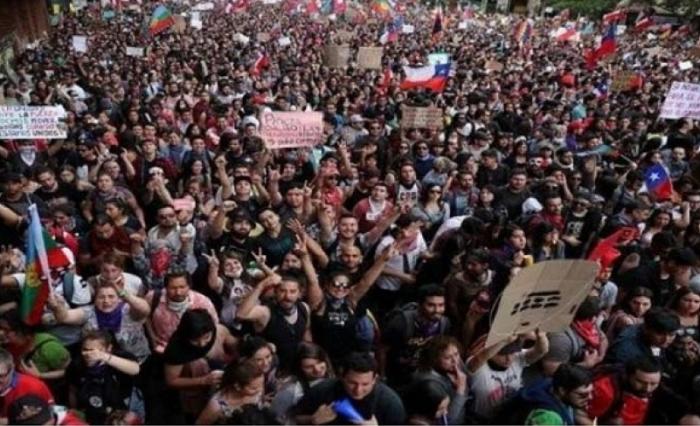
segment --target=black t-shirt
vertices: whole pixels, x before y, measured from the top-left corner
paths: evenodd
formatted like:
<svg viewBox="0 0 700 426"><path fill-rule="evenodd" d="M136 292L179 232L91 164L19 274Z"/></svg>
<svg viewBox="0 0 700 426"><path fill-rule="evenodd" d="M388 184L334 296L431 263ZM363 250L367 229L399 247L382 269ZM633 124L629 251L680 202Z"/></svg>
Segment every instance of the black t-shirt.
<svg viewBox="0 0 700 426"><path fill-rule="evenodd" d="M327 379L311 388L297 404L295 412L300 415L311 415L322 405L346 399L350 400L354 408L361 414L364 419L368 420L374 415L380 425L391 425L404 424L406 417L403 403L395 391L383 383L378 381L371 393L361 400L352 400L345 391L340 379ZM325 423L338 425L345 424L352 424L350 420L338 415L333 421Z"/></svg>
<svg viewBox="0 0 700 426"><path fill-rule="evenodd" d="M131 396L134 384L134 378L106 365L88 368L81 357L72 361L66 371L66 380L71 386L76 388L77 400L77 408L85 413L86 421L90 424L104 424L108 411L127 408L125 402ZM131 360L135 360L134 356L125 351L114 351L114 355Z"/></svg>
<svg viewBox="0 0 700 426"><path fill-rule="evenodd" d="M284 257L289 251L293 249L295 242L295 236L291 231L283 227L278 237L273 238L266 232L262 234L255 239L253 245L255 251L260 247L267 259L267 262L270 267L279 266L281 265Z"/></svg>
<svg viewBox="0 0 700 426"><path fill-rule="evenodd" d="M70 203L74 208L78 207L83 197L83 195L76 188L59 181L57 190L52 192L47 191L41 187L34 192L37 196L45 202L50 205L60 204L66 202Z"/></svg>
<svg viewBox="0 0 700 426"><path fill-rule="evenodd" d="M504 207L507 210L509 219L513 220L519 217L522 213L522 205L526 199L530 197L530 193L527 189L517 193L511 191L507 186L497 191L496 198L496 205Z"/></svg>

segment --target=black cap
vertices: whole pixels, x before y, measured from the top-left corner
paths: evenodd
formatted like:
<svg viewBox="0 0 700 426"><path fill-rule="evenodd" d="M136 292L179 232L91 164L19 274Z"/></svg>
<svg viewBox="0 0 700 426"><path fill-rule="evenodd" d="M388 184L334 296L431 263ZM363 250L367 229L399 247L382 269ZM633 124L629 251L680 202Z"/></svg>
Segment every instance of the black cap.
<svg viewBox="0 0 700 426"><path fill-rule="evenodd" d="M678 265L687 266L694 266L697 262L697 257L692 249L685 247L680 248L675 248L670 251L668 255L668 260L672 261Z"/></svg>
<svg viewBox="0 0 700 426"><path fill-rule="evenodd" d="M53 419L53 412L49 403L37 395L32 394L28 394L17 399L9 406L8 413L9 424L18 425L38 425L45 424Z"/></svg>
<svg viewBox="0 0 700 426"><path fill-rule="evenodd" d="M661 333L671 333L677 331L681 325L678 316L670 310L666 308L655 307L650 309L644 316L644 326L646 329Z"/></svg>

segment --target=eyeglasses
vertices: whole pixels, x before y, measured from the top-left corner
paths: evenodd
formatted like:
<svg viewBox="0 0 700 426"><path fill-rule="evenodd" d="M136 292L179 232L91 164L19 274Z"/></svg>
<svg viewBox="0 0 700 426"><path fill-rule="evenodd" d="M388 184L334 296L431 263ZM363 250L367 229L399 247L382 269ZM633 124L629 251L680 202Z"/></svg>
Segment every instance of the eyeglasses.
<svg viewBox="0 0 700 426"><path fill-rule="evenodd" d="M341 281L334 281L332 284L333 287L339 289L346 289L350 288L350 284L349 282Z"/></svg>

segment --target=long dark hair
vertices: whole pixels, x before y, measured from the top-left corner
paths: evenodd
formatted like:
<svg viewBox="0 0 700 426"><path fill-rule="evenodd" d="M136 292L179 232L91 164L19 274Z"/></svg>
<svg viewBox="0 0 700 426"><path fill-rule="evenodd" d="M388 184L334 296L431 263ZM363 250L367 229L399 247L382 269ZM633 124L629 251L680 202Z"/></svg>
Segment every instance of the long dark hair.
<svg viewBox="0 0 700 426"><path fill-rule="evenodd" d="M205 356L212 348L216 340L217 326L208 311L201 308L187 310L183 315L179 323L177 328L169 342L164 353L165 364L178 365L185 364ZM210 332L212 333L212 338L209 343L203 347L194 345L190 342Z"/></svg>
<svg viewBox="0 0 700 426"><path fill-rule="evenodd" d="M334 375L331 362L328 355L324 349L317 344L304 342L299 345L297 352L294 373L297 379L298 379L305 391L308 390L309 382L305 376L301 366L302 359L314 359L325 363L327 369L326 378L333 377Z"/></svg>

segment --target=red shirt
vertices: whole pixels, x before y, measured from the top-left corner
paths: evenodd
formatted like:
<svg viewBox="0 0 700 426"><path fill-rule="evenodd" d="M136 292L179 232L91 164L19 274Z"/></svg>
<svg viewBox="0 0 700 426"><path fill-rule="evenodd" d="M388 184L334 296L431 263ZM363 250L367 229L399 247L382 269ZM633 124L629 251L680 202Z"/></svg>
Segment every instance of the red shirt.
<svg viewBox="0 0 700 426"><path fill-rule="evenodd" d="M610 418L620 418L623 425L639 425L643 424L646 417L649 405L648 399L640 398L629 393L618 390L611 376L603 376L593 381L593 398L590 403L588 413L591 418L600 418L604 421ZM622 402L617 412L608 413L615 399L616 392L623 392L622 397Z"/></svg>
<svg viewBox="0 0 700 426"><path fill-rule="evenodd" d="M35 395L43 399L50 404L54 404L54 399L49 389L45 383L39 379L32 376L21 373L15 372L15 376L11 385L11 388L8 393L0 398L0 417L7 417L8 407L16 400L21 397L31 394Z"/></svg>

